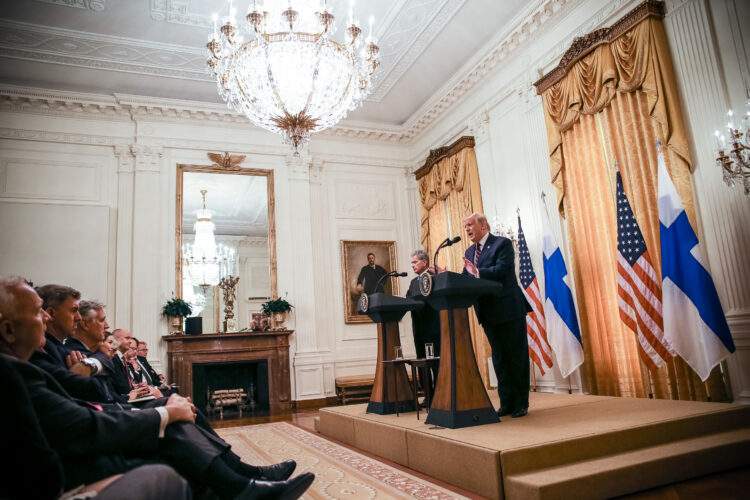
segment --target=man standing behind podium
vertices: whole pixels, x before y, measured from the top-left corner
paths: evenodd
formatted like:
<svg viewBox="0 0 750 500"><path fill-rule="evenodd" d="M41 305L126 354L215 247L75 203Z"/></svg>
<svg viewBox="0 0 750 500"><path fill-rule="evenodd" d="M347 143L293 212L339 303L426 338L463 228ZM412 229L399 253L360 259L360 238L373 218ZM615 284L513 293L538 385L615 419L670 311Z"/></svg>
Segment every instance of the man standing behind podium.
<svg viewBox="0 0 750 500"><path fill-rule="evenodd" d="M509 239L492 235L489 231L489 225L485 216L479 213L473 213L463 221L467 236L474 243L466 251L464 259L464 274L501 283L503 287L500 296L492 295L480 297L474 307L478 318L490 343L494 367L498 382L498 390L501 402L498 417L510 414L513 418L524 417L528 411L529 377L530 370L525 318L526 314L531 310L518 284L515 273L514 252L512 243Z"/></svg>
<svg viewBox="0 0 750 500"><path fill-rule="evenodd" d="M417 358L422 359L426 357L425 344L432 343L434 347L434 357L440 357L440 338L441 332L440 313L425 302L421 309L411 311L413 335ZM411 267L417 276L411 280L406 296L408 298L421 296L419 280L421 274L429 269L429 254L422 249L414 251L411 255ZM429 397L431 401L434 388L434 382L422 381L422 387L425 392L430 391ZM437 381L438 365L431 369L433 380ZM430 274L435 274L430 270Z"/></svg>

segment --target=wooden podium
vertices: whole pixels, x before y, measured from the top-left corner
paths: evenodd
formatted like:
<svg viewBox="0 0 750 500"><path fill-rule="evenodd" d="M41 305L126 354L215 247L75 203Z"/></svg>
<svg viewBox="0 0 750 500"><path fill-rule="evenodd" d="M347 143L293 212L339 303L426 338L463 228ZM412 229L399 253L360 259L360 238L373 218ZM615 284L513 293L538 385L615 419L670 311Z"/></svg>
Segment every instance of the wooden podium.
<svg viewBox="0 0 750 500"><path fill-rule="evenodd" d="M423 299L440 312L441 318L441 362L432 404L425 423L448 428L458 428L500 422L491 403L478 370L471 337L468 311L478 296L499 293L502 288L500 283L476 278L452 272L444 272L432 276L431 290L421 287Z"/></svg>
<svg viewBox="0 0 750 500"><path fill-rule="evenodd" d="M406 312L424 307L420 301L379 293L374 293L359 301L358 307L360 312L368 315L378 325L378 346L376 372L370 400L367 409L367 413L386 414L414 411L415 407L411 388L404 363L382 363L395 359L395 347L400 345L399 322Z"/></svg>

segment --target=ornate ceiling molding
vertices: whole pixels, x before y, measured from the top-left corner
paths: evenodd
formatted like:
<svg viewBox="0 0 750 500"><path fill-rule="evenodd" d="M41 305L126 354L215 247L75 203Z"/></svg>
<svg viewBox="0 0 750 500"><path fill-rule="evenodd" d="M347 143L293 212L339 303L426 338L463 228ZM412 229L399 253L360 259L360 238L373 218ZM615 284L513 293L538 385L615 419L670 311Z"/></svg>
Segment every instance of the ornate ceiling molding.
<svg viewBox="0 0 750 500"><path fill-rule="evenodd" d="M386 17L387 27L383 32L378 34L378 39L382 41L381 46L381 63L379 75L375 83L375 88L365 101L380 102L454 16L463 6L466 0L454 0L406 1L402 0L397 8L393 8ZM424 23L412 22L419 19L424 19Z"/></svg>
<svg viewBox="0 0 750 500"><path fill-rule="evenodd" d="M0 20L0 56L31 61L44 62L95 69L112 70L145 75L204 81L211 81L205 71L205 58L203 49L90 33L5 20Z"/></svg>
<svg viewBox="0 0 750 500"><path fill-rule="evenodd" d="M100 12L105 10L107 0L36 0L40 2L57 5L91 10L95 12Z"/></svg>

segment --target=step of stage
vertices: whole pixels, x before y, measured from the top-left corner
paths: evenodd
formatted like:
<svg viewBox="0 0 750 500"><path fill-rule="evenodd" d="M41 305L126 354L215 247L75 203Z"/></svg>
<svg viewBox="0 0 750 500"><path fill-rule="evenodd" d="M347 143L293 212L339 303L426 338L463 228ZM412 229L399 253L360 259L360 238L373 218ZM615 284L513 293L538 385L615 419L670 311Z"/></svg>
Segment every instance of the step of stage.
<svg viewBox="0 0 750 500"><path fill-rule="evenodd" d="M399 416L367 414L364 405L325 408L320 411L319 433L486 498L582 498L582 490L592 493L585 498L605 498L617 494L626 494L748 464L742 450L750 449L750 406L720 403L637 399L543 393L531 393L530 415L519 419L503 418L501 423L460 429L443 429L424 424L424 411L419 420L414 412ZM648 471L662 471L652 479ZM491 394L494 406L498 406L496 395Z"/></svg>
<svg viewBox="0 0 750 500"><path fill-rule="evenodd" d="M745 465L750 464L750 429L744 428L642 448L633 451L536 470L525 474L504 475L504 496L509 499L521 498L534 500L569 499L581 500L607 498L631 493Z"/></svg>

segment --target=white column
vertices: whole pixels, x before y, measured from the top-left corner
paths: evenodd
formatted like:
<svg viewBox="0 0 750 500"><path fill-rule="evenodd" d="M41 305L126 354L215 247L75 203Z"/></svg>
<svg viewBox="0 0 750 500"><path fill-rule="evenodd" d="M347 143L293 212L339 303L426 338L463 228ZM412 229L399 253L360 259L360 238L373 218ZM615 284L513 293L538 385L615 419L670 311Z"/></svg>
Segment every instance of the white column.
<svg viewBox="0 0 750 500"><path fill-rule="evenodd" d="M322 165L319 159L289 156L287 160L287 170L289 178L289 199L293 200L295 208L291 222L291 228L295 243L295 247L292 253L294 277L295 319L295 351L293 357L293 364L295 400L308 399L319 399L334 395L335 390L332 359L325 332L320 332L321 338L319 343L318 324L326 322L316 314L321 303L326 304L325 296L319 297L319 283L325 270L323 264L331 257L321 254L324 248L322 226L326 223L318 203L313 204L311 191L319 190ZM330 307L322 310L331 311Z"/></svg>
<svg viewBox="0 0 750 500"><path fill-rule="evenodd" d="M475 138L475 147L474 147L478 168L484 212L490 217L496 215L495 202L497 196L496 187L495 165L490 137L490 130L489 126L490 120L487 110L481 110L472 116L467 123L467 128L469 132Z"/></svg>
<svg viewBox="0 0 750 500"><path fill-rule="evenodd" d="M162 288L162 267L165 263L162 258L162 245L173 245L173 239L160 233L161 221L166 214L160 214L160 177L162 149L157 147L135 145L131 149L135 159L135 163L132 226L132 299L131 332L140 339L147 341L152 350L161 351L160 337L167 331L161 316L161 305L166 295ZM158 353L153 353L156 358Z"/></svg>
<svg viewBox="0 0 750 500"><path fill-rule="evenodd" d="M673 2L665 20L665 27L673 61L691 146L692 158L694 162L693 187L699 223L700 238L706 249L711 271L738 351L728 360L734 397L737 402L750 403L750 286L750 259L746 258L750 250L750 200L742 194L741 187L731 189L724 185L712 149L712 132L726 123L726 113L731 101L741 101L742 96L733 97L727 94L727 89L735 92L743 87L741 82L727 81L727 75L736 75L734 69L741 66L733 47L741 43L731 26L738 20L732 20L728 13L735 11L735 1L716 2L710 16L706 0L689 0L681 2ZM722 66L729 68L728 73L722 72Z"/></svg>
<svg viewBox="0 0 750 500"><path fill-rule="evenodd" d="M116 256L115 301L108 309L108 321L112 328L131 329L132 279L132 237L134 181L135 159L129 146L115 146L115 155L117 159L117 223Z"/></svg>

